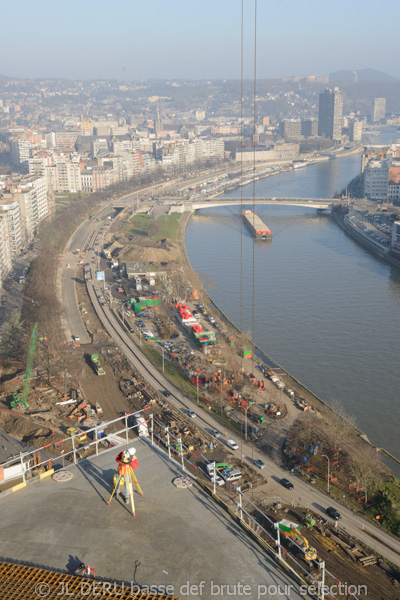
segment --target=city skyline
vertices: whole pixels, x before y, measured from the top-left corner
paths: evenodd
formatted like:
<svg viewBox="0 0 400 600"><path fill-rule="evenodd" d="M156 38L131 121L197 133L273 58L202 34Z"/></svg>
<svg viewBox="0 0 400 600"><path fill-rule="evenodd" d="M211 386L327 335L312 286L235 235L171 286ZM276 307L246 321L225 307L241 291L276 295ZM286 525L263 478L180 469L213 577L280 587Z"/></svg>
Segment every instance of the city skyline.
<svg viewBox="0 0 400 600"><path fill-rule="evenodd" d="M241 17L241 2L225 0L215 3L205 0L200 10L180 0L173 0L166 4L158 0L145 4L119 0L111 12L107 3L89 0L83 5L74 0L69 3L68 10L46 0L40 0L33 5L24 0L7 7L7 19L14 26L4 28L0 45L3 61L0 70L1 75L19 78L108 79L126 80L171 79L240 79ZM393 0L385 0L378 10L372 0L348 2L337 0L334 11L313 0L306 5L289 0L285 2L257 3L257 78L268 79L309 73L323 75L339 70L377 69L395 77L400 77L400 70L396 58L396 18L387 19L389 14L396 16L399 5ZM254 75L254 2L244 4L244 78L251 79ZM384 34L385 52L377 50L377 32Z"/></svg>

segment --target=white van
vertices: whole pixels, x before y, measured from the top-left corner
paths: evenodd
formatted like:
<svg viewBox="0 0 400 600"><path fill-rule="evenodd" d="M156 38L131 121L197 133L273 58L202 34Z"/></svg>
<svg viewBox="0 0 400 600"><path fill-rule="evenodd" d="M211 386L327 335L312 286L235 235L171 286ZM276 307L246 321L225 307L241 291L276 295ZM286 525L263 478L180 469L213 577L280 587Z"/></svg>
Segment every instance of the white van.
<svg viewBox="0 0 400 600"><path fill-rule="evenodd" d="M231 469L224 469L221 473L224 479L225 479L230 482L236 481L242 477L242 474L240 470L233 468L229 468Z"/></svg>

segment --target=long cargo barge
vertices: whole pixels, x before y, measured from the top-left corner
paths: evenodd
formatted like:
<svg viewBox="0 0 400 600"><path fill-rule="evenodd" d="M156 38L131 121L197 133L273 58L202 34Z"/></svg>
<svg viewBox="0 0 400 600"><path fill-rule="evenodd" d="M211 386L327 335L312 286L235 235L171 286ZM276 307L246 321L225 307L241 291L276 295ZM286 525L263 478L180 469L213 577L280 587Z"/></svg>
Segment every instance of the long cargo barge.
<svg viewBox="0 0 400 600"><path fill-rule="evenodd" d="M264 240L272 238L272 234L268 227L264 223L256 214L249 210L243 211L243 217L244 221L250 230L253 235L254 239L259 240Z"/></svg>

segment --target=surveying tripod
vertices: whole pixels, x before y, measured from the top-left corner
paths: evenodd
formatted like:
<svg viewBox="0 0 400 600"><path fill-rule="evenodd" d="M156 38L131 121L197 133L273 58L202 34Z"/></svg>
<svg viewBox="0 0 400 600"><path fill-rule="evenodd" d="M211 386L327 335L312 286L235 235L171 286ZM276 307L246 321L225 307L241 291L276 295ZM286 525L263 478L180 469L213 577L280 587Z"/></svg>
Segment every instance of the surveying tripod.
<svg viewBox="0 0 400 600"><path fill-rule="evenodd" d="M123 465L122 471L118 475L116 480L114 489L108 502L108 506L110 504L114 495L116 491L119 487L122 479L124 479L124 483L125 487L129 490L129 495L131 503L133 516L135 517L135 509L133 493L133 483L137 486L139 492L143 497L143 493L141 489L137 479L131 466L129 465Z"/></svg>

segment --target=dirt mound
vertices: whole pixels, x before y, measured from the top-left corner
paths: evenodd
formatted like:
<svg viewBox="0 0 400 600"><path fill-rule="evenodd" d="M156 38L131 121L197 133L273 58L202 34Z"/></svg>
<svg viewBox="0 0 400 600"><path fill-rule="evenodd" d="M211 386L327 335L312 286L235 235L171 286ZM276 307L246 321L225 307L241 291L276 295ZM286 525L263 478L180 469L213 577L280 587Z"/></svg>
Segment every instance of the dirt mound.
<svg viewBox="0 0 400 600"><path fill-rule="evenodd" d="M45 425L39 424L34 422L31 417L26 417L7 410L0 410L0 428L9 433L16 439L30 444L36 447L40 447L45 444L55 442L63 439L63 435L59 432L53 430Z"/></svg>
<svg viewBox="0 0 400 600"><path fill-rule="evenodd" d="M166 263L176 261L179 255L178 246L172 242L166 239L158 240L152 240L143 236L130 236L132 239L125 235L119 237L117 241L125 247L118 252L118 257L120 261L125 262Z"/></svg>

